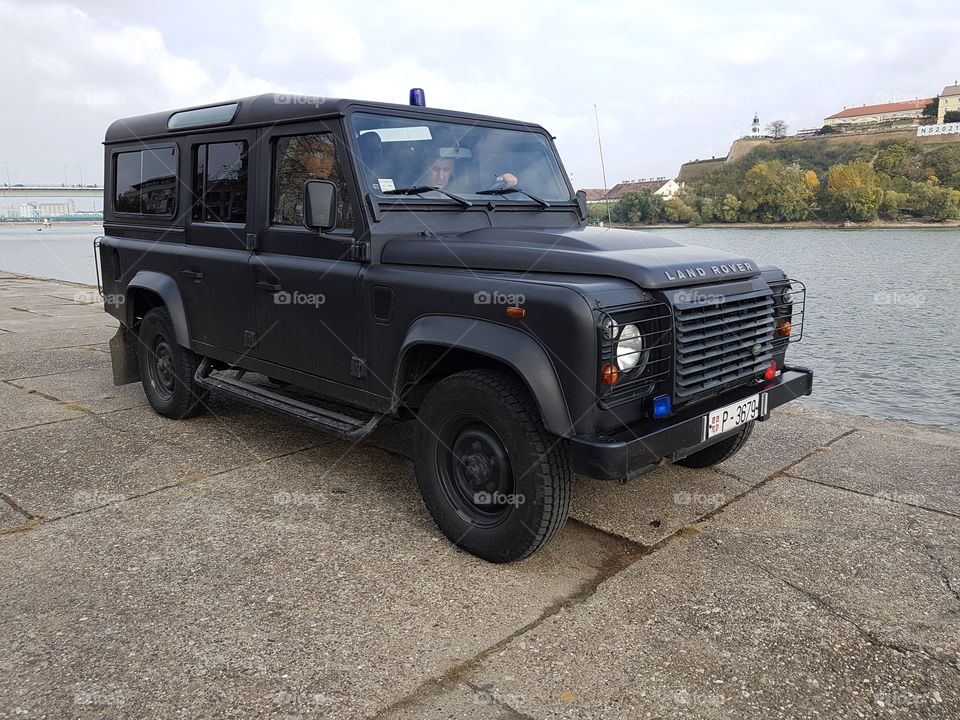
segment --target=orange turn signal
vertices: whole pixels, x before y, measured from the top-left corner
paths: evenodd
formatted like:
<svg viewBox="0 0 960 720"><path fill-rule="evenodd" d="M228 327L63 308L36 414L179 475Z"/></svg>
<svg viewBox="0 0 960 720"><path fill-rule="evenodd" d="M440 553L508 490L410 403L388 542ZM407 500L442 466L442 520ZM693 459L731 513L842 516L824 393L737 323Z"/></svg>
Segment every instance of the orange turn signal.
<svg viewBox="0 0 960 720"><path fill-rule="evenodd" d="M506 308L506 314L508 317L522 319L525 317L526 311L525 309L520 307L514 306L510 306Z"/></svg>
<svg viewBox="0 0 960 720"><path fill-rule="evenodd" d="M785 320L783 320L778 323L777 330L777 335L781 337L789 337L792 332L792 326L790 322Z"/></svg>
<svg viewBox="0 0 960 720"><path fill-rule="evenodd" d="M601 382L605 385L612 385L619 381L619 370L614 364L608 363L603 366L601 372Z"/></svg>

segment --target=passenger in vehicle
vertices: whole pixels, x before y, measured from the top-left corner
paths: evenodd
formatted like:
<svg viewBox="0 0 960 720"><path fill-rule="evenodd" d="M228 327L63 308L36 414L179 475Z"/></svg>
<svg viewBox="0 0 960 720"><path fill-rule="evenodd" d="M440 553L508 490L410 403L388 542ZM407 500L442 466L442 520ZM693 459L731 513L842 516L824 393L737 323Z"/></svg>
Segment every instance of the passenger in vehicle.
<svg viewBox="0 0 960 720"><path fill-rule="evenodd" d="M423 176L423 184L440 189L446 189L454 177L455 173L455 163L452 158L444 157L436 157L428 167Z"/></svg>
<svg viewBox="0 0 960 720"><path fill-rule="evenodd" d="M348 220L342 216L350 207L343 202L347 188L337 168L335 146L330 135L315 134L299 136L283 140L278 150L276 186L276 201L273 214L273 223L299 225L303 223L303 196L305 183L309 180L329 180L336 183L341 193L341 202L338 208L338 225ZM352 217L348 222L352 225Z"/></svg>

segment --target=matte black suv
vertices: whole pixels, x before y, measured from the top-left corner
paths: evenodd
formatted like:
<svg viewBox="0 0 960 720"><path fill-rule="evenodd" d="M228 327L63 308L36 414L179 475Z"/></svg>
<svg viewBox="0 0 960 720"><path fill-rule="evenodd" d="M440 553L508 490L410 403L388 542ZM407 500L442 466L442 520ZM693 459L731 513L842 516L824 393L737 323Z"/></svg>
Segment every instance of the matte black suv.
<svg viewBox="0 0 960 720"><path fill-rule="evenodd" d="M153 409L170 418L186 418L203 410L208 391L221 392L352 440L364 439L387 416L416 420L415 472L426 506L443 532L457 545L492 562L514 561L538 550L560 530L568 514L573 472L622 482L667 461L702 468L729 458L773 408L812 391L812 372L784 364L787 345L800 336L804 290L781 271L729 253L677 244L661 236L588 226L584 192L573 192L549 134L538 125L429 108L298 96L264 95L216 105L115 121L106 132L104 227L98 250L106 309L122 323L111 345L115 383L141 381Z"/></svg>

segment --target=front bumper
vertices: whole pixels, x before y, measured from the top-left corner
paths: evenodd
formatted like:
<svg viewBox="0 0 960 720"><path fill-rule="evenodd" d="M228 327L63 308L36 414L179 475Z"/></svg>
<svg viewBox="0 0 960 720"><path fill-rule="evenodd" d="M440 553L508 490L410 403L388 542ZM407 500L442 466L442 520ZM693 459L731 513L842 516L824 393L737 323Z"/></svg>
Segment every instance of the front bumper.
<svg viewBox="0 0 960 720"><path fill-rule="evenodd" d="M812 392L813 372L805 368L785 366L779 377L760 385L740 387L712 399L709 404L683 409L675 415L662 421L649 421L625 428L614 435L601 437L591 436L577 436L572 439L572 464L574 472L586 476L609 480L624 481L648 471L664 460L673 461L678 460L730 436L733 431L706 440L707 415L713 410L761 392L762 412L758 420L767 420L772 409Z"/></svg>

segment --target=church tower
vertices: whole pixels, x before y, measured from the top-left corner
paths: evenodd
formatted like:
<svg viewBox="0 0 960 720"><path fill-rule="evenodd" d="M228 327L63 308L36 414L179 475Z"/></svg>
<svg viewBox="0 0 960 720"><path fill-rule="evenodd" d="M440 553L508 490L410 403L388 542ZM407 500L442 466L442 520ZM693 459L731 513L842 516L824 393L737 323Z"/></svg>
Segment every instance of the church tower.
<svg viewBox="0 0 960 720"><path fill-rule="evenodd" d="M752 123L751 130L751 137L756 138L760 138L760 122L757 114L755 113Z"/></svg>

